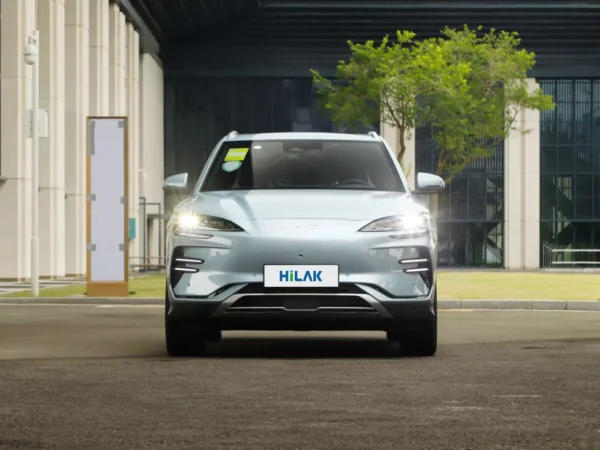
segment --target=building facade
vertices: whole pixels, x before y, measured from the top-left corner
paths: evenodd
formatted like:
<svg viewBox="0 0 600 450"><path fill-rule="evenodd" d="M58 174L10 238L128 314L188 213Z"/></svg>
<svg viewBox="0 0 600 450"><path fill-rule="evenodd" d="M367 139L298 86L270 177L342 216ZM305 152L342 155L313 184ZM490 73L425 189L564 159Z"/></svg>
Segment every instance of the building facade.
<svg viewBox="0 0 600 450"><path fill-rule="evenodd" d="M411 29L423 38L435 35L444 27L479 26L519 32L524 47L536 53L537 63L528 80L530 88L540 87L553 96L558 108L551 112L519 111L517 125L528 134L516 134L499 144L493 157L478 161L453 180L439 200L440 265L455 267L503 267L513 269L570 266L552 264L561 261L600 261L600 252L588 252L600 248L600 212L598 207L600 159L598 84L600 80L600 5L534 1L429 1L415 2L372 0L368 2L265 0L260 7L229 11L230 17L221 16L212 27L195 22L196 31L171 30L172 38L179 43L166 57L166 117L173 122L167 125L165 170L171 174L192 166L197 173L217 138L229 131L333 130L331 123L316 109L309 69L316 69L326 76L335 77L336 62L348 56L347 39L359 42L394 34L397 29ZM414 129L405 163L414 171L435 171L436 153L426 124ZM394 147L398 136L392 128L379 126L378 130ZM152 9L157 20L177 22L177 12L162 14Z"/></svg>
<svg viewBox="0 0 600 450"><path fill-rule="evenodd" d="M37 28L39 32L40 108L49 110L49 136L39 140L39 169L40 277L57 278L86 274L86 121L88 116L128 116L130 197L129 216L137 221L128 249L133 258L140 257L145 250L158 255L158 234L161 229L141 216L145 203L162 203L163 155L163 64L149 53L147 44L140 45L140 35L121 4L107 0L0 0L1 50L0 232L0 279L27 279L30 273L31 190L31 139L27 137L26 110L31 109L32 89L32 69L24 63L23 52L28 36ZM116 175L107 173L106 178Z"/></svg>
<svg viewBox="0 0 600 450"><path fill-rule="evenodd" d="M348 56L347 40L364 41L394 34L397 29L410 29L422 37L434 36L445 26L460 27L465 24L520 32L524 47L537 54L537 63L528 80L531 88L539 86L554 97L557 108L550 112L519 111L518 125L530 133L516 134L497 146L494 156L475 163L454 180L439 199L440 265L455 267L503 267L512 269L545 267L560 259L600 259L600 252L555 252L562 249L600 249L600 27L600 6L565 2L520 1L486 2L371 0L363 3L334 0L237 0L186 0L1 0L2 111L0 185L0 241L4 256L0 260L0 278L27 278L29 273L30 179L30 142L25 133L25 111L31 103L31 69L23 63L22 52L26 37L37 21L41 42L41 108L50 109L50 136L41 142L41 276L81 275L85 269L85 218L84 177L85 120L88 115L128 115L131 124L130 195L130 217L136 218L137 229L129 249L134 258L160 255L159 215L164 209L161 182L163 176L185 171L196 178L216 142L228 132L311 131L339 131L317 107L309 68L334 78L337 61ZM423 124L413 131L405 163L412 171L435 171L436 154L427 125ZM393 146L398 146L396 130L380 123L374 127Z"/></svg>

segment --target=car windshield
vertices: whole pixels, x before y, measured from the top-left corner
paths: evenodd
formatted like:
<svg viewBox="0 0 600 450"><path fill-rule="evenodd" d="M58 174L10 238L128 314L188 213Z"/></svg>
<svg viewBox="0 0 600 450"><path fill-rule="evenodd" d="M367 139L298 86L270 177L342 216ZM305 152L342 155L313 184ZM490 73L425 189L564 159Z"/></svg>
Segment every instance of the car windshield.
<svg viewBox="0 0 600 450"><path fill-rule="evenodd" d="M389 154L381 142L341 140L301 140L234 141L224 142L201 188L202 191L255 190L271 189L345 189L405 192L405 188Z"/></svg>

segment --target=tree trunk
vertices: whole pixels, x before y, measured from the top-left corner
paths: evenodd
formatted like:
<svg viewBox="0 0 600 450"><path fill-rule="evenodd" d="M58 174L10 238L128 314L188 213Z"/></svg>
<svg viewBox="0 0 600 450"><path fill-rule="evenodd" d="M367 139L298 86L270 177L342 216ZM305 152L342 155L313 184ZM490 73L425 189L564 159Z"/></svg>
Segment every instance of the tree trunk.
<svg viewBox="0 0 600 450"><path fill-rule="evenodd" d="M409 168L405 167L403 159L406 153L406 141L405 143L406 129L402 128L398 126L398 130L397 143L398 147L397 160L406 178L410 177L408 173Z"/></svg>

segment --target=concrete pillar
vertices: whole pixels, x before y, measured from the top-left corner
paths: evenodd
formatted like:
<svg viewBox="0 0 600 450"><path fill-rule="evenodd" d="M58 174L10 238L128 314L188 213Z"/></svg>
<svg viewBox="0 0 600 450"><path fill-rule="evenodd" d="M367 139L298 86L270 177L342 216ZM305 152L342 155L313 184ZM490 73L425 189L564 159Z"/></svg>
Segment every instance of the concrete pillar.
<svg viewBox="0 0 600 450"><path fill-rule="evenodd" d="M121 13L117 4L112 3L109 7L109 115L114 116L123 116L127 115L126 81L126 25L125 16Z"/></svg>
<svg viewBox="0 0 600 450"><path fill-rule="evenodd" d="M90 76L89 107L91 116L105 116L109 114L109 91L110 87L109 78L109 4L107 0L90 0Z"/></svg>
<svg viewBox="0 0 600 450"><path fill-rule="evenodd" d="M40 138L40 164L39 169L40 181L39 204L40 236L40 277L45 278L65 277L65 153L64 149L65 81L65 9L64 0L39 0L37 13L40 38L40 108L49 110L49 123L48 138Z"/></svg>
<svg viewBox="0 0 600 450"><path fill-rule="evenodd" d="M540 116L539 111L520 109L517 113L516 126L518 131L514 132L505 142L505 199L504 266L509 269L534 269L540 267ZM530 90L540 87L533 79L527 79Z"/></svg>
<svg viewBox="0 0 600 450"><path fill-rule="evenodd" d="M164 86L163 69L155 59L149 54L142 54L140 64L140 82L141 86L140 95L140 166L142 173L140 184L140 196L145 197L147 202L160 204L160 210L164 214L164 198L162 188L162 184L164 176ZM164 247L164 235L160 221L154 221L152 226L148 228L148 235L143 237L147 244L147 254L151 257L164 256L164 252L159 246L160 241ZM157 206L147 206L147 212L157 214L159 210Z"/></svg>
<svg viewBox="0 0 600 450"><path fill-rule="evenodd" d="M127 89L127 26L125 16L119 9L117 4L111 3L109 7L109 90L108 116L127 116L129 101ZM129 124L128 134L131 134L131 124ZM131 247L129 257L133 257ZM129 169L129 175L131 178L131 166ZM128 199L130 205L133 200Z"/></svg>
<svg viewBox="0 0 600 450"><path fill-rule="evenodd" d="M86 156L86 121L89 111L89 0L66 0L66 96L66 125L65 129L66 137L66 228L66 270L67 276L79 276L84 274L86 270L86 177L87 173Z"/></svg>
<svg viewBox="0 0 600 450"><path fill-rule="evenodd" d="M415 189L415 149L415 133L412 129L405 138L406 149L402 163L403 169L409 185L410 189ZM396 155L400 152L400 134L397 128L389 124L382 122L381 125L381 135L388 143Z"/></svg>
<svg viewBox="0 0 600 450"><path fill-rule="evenodd" d="M31 68L25 65L23 59L23 51L27 36L35 27L35 0L1 0L0 6L2 17L0 59L1 118L0 167L0 247L3 257L0 258L0 279L15 279L22 280L30 276L30 200L31 176L30 165L31 139L26 138L25 110L31 108Z"/></svg>
<svg viewBox="0 0 600 450"><path fill-rule="evenodd" d="M127 79L127 107L129 123L128 136L129 166L129 217L135 219L136 226L135 235L137 237L130 242L129 251L129 257L134 258L141 256L141 239L139 239L141 227L140 220L145 220L145 218L140 218L139 211L139 163L140 157L139 140L139 92L140 88L139 79L140 48L139 43L139 35L136 31L131 23L127 23Z"/></svg>
<svg viewBox="0 0 600 450"><path fill-rule="evenodd" d="M396 128L389 124L381 121L380 130L380 134L386 141L392 149L397 156L399 150L398 145L398 141L399 143L398 137L397 128Z"/></svg>
<svg viewBox="0 0 600 450"><path fill-rule="evenodd" d="M406 149L402 163L402 164L410 189L415 189L416 187L416 134L415 130L411 130L405 138Z"/></svg>

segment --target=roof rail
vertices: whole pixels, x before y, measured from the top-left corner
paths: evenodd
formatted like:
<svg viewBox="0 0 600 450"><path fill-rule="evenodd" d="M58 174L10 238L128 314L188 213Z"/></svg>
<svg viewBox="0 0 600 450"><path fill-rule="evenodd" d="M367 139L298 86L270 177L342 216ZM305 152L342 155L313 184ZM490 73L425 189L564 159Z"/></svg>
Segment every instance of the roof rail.
<svg viewBox="0 0 600 450"><path fill-rule="evenodd" d="M368 135L374 138L378 138L378 134L374 131L370 131L369 130Z"/></svg>
<svg viewBox="0 0 600 450"><path fill-rule="evenodd" d="M239 133L236 131L234 130L229 133L228 132L227 138L230 139L235 137L238 136Z"/></svg>

